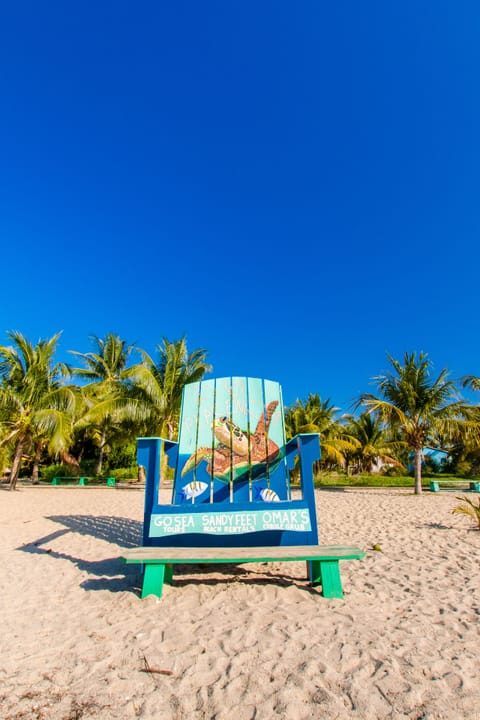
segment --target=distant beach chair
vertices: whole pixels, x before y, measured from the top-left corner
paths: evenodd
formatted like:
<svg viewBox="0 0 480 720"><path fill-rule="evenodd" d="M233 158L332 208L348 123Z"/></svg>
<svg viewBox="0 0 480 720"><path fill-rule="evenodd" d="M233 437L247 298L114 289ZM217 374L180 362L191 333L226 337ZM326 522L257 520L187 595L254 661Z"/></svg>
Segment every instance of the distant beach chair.
<svg viewBox="0 0 480 720"><path fill-rule="evenodd" d="M324 597L343 597L339 566L339 560L362 558L364 554L359 548L319 546L316 515L312 465L320 457L319 434L301 434L286 443L281 389L278 383L254 378L230 377L188 384L183 392L178 443L160 438L138 438L137 462L146 469L146 477L143 546L126 551L122 558L128 563L141 563L144 567L142 597L152 594L161 597L164 582L171 583L174 564L242 563L279 560L284 561L307 560L312 585L321 585ZM166 457L174 472L171 504L160 503L160 493ZM301 486L293 498L290 475L297 458Z"/></svg>

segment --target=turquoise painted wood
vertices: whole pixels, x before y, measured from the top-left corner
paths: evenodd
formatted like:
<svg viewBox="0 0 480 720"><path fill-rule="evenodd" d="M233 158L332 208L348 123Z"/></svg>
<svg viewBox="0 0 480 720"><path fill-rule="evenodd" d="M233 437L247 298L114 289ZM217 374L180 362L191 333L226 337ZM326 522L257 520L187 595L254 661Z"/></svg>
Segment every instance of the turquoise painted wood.
<svg viewBox="0 0 480 720"><path fill-rule="evenodd" d="M248 391L246 378L240 377L233 377L231 384L231 409L232 431L234 426L241 428L245 428L247 435L250 431L250 427L248 407ZM251 450L250 445L247 441L246 452L246 464L245 473L243 479L240 478L232 483L232 498L234 502L250 502L252 495L251 456ZM234 472L234 466L231 471Z"/></svg>
<svg viewBox="0 0 480 720"><path fill-rule="evenodd" d="M462 485L464 486L468 484L468 488L462 488L462 491L467 492L473 492L480 493L480 481L454 480L441 480L437 479L429 482L431 492L448 491L454 491L458 492L460 488L457 486Z"/></svg>
<svg viewBox="0 0 480 720"><path fill-rule="evenodd" d="M147 546L222 547L296 545L316 544L318 540L312 465L320 456L319 436L315 434L300 435L286 443L281 388L277 382L255 378L229 377L203 381L187 385L183 393L178 444L159 438L138 438L137 462L146 468L146 484L143 545ZM175 471L170 503L159 503L161 457L164 452L168 456L169 464ZM299 497L293 500L290 485L290 472L298 458L301 482Z"/></svg>
<svg viewBox="0 0 480 720"><path fill-rule="evenodd" d="M102 484L104 481L107 487L116 487L116 479L112 477L95 477L97 476L90 477L84 476L80 477L76 476L57 476L52 479L52 485L57 486L61 484L61 482L67 482L71 484L77 483L81 486L88 486L89 484L96 485Z"/></svg>

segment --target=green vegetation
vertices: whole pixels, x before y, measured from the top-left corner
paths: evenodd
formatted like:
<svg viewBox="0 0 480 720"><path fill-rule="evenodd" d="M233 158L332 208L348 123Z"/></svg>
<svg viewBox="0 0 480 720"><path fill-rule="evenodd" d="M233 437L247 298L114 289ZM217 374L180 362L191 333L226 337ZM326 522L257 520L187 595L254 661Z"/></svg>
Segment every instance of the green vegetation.
<svg viewBox="0 0 480 720"><path fill-rule="evenodd" d="M407 475L362 474L347 477L345 474L333 473L327 474L319 474L315 475L315 487L322 487L405 487L412 488L413 476ZM424 488L428 488L430 481L436 478L441 479L445 484L450 480L455 481L464 480L466 487L474 478L470 476L464 477L457 475L424 473L422 480L422 484ZM458 492L458 485L456 489Z"/></svg>
<svg viewBox="0 0 480 720"><path fill-rule="evenodd" d="M458 495L456 499L460 500L460 504L455 507L452 511L452 514L464 514L468 516L478 524L478 528L480 531L480 498L477 498L477 504L468 498L464 497L458 497Z"/></svg>
<svg viewBox="0 0 480 720"><path fill-rule="evenodd" d="M72 470L70 466L56 463L58 464L46 465L41 467L40 472L40 480L43 482L51 483L54 477L59 477L72 476Z"/></svg>
<svg viewBox="0 0 480 720"><path fill-rule="evenodd" d="M70 351L84 366L76 367L54 363L54 354L59 335L33 345L19 333L7 333L13 345L0 347L0 476L8 476L10 489L15 489L20 472L38 482L38 468L42 465L41 480L50 480L57 475L70 476L105 476L115 470L118 478L138 476L135 461L135 437L142 435L177 437L181 393L186 383L201 379L209 369L204 349L188 352L185 338L172 342L165 338L157 349L160 358L156 364L145 351L128 344L116 335L108 334L104 339L92 336L93 352ZM135 351L140 357L139 362L128 365Z"/></svg>
<svg viewBox="0 0 480 720"><path fill-rule="evenodd" d="M64 372L64 367L53 364L53 357L59 334L47 341L41 340L35 347L19 333L13 332L8 334L13 343L13 347L0 347L0 395L1 445L7 445L11 452L10 488L15 489L24 455L28 452L33 462L33 475L38 477L38 467L42 453L46 448L51 455L60 456L68 451L72 435L72 420L75 404L75 394L72 388L61 385L60 378Z"/></svg>
<svg viewBox="0 0 480 720"><path fill-rule="evenodd" d="M458 398L458 392L455 383L448 379L448 371L444 368L435 380L431 376L432 364L425 354L405 353L403 366L395 358L388 357L394 372L388 372L375 378L379 395L367 393L363 394L357 404L364 407L370 412L377 412L382 420L396 437L413 453L414 461L415 493L422 493L422 452L425 446L439 437L451 442L472 434L478 438L478 413L464 401Z"/></svg>
<svg viewBox="0 0 480 720"><path fill-rule="evenodd" d="M8 477L10 489L15 489L19 475L31 477L33 482L49 482L55 476L113 476L119 479L137 478L135 439L139 436L177 437L181 397L185 385L203 378L211 369L204 349L188 350L185 337L173 342L164 337L155 350L155 357L110 332L103 338L91 337L92 348L89 352L70 351L78 366L54 362L59 334L33 345L19 332L9 332L10 346L0 346L0 476ZM461 399L458 383L449 379L445 368L434 378L431 363L425 354L405 353L402 363L390 357L391 370L374 378L378 393L362 393L355 406L357 414L343 414L331 401L313 393L284 410L287 439L301 432L319 432L323 454L314 467L317 486L412 487L413 479L409 472L414 469L415 492L419 493L432 472L440 472L442 480L464 478L466 483L480 472L480 408ZM446 450L442 463L423 454L428 447ZM463 379L463 386L480 391L480 379L472 375ZM162 469L171 476L171 468Z"/></svg>
<svg viewBox="0 0 480 720"><path fill-rule="evenodd" d="M91 338L97 352L82 353L75 351L70 351L85 363L85 368L70 368L71 373L81 379L90 381L81 389L81 409L76 424L77 430L83 431L83 438L89 437L98 448L98 460L94 474L101 475L107 443L124 435L127 440L122 424L128 405L127 361L135 348L111 333L104 340L95 336Z"/></svg>

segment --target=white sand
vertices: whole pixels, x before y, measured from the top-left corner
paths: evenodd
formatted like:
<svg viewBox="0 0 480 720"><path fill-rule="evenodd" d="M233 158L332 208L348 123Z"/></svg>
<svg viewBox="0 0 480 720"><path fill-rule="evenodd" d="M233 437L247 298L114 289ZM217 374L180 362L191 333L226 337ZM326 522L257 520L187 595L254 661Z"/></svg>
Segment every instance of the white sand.
<svg viewBox="0 0 480 720"><path fill-rule="evenodd" d="M317 502L321 543L357 545L368 551L365 560L341 563L345 600L326 600L304 580L304 563L228 566L215 571L193 567L185 568L174 587L165 587L164 598L139 600L140 577L137 566L125 566L118 558L123 548L139 544L143 509L142 490L27 487L16 492L0 491L1 636L0 641L0 719L77 720L81 718L247 720L331 718L479 719L480 715L480 535L465 517L450 514L456 502L452 493L426 494L420 498L404 490L318 491ZM145 658L151 668L171 671L171 675L141 673ZM379 542L383 553L370 549Z"/></svg>

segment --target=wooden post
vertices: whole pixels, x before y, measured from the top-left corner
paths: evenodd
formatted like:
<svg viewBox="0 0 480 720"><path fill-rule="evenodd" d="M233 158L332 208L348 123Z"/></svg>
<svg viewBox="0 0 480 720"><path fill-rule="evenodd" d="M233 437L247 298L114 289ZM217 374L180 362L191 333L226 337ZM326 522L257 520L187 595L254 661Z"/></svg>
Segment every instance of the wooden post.
<svg viewBox="0 0 480 720"><path fill-rule="evenodd" d="M327 598L338 598L343 599L343 593L338 560L327 560L317 561L313 560L311 564L312 566L312 586L321 584L322 588L322 595Z"/></svg>
<svg viewBox="0 0 480 720"><path fill-rule="evenodd" d="M142 599L149 595L153 595L159 598L162 596L163 586L165 575L165 563L147 563L144 568L144 575L142 593L141 595Z"/></svg>

